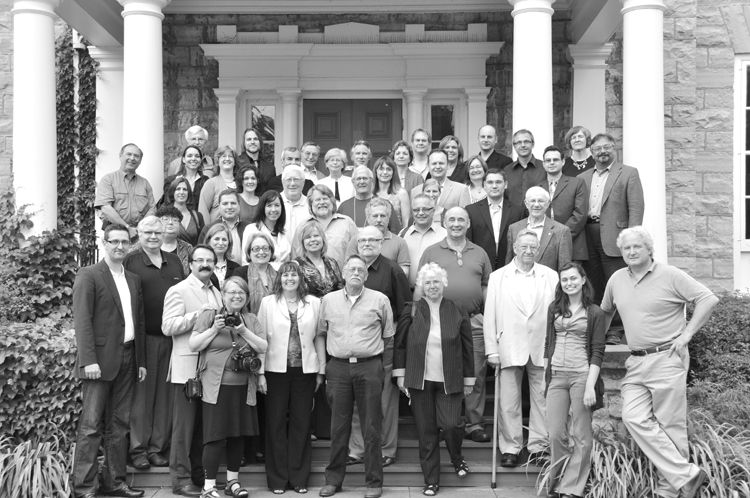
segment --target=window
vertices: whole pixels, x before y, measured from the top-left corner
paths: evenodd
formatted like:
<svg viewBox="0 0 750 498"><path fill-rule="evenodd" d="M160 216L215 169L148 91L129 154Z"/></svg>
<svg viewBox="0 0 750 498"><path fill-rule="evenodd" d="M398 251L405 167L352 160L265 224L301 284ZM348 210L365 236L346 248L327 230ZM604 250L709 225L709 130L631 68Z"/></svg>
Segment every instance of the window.
<svg viewBox="0 0 750 498"><path fill-rule="evenodd" d="M253 105L250 107L251 113L251 127L258 129L260 131L264 144L262 152L263 156L272 160L275 156L275 106L271 105Z"/></svg>
<svg viewBox="0 0 750 498"><path fill-rule="evenodd" d="M441 105L431 105L431 121L432 143L432 148L436 149L443 137L450 135L455 135L455 120L454 105L439 104Z"/></svg>

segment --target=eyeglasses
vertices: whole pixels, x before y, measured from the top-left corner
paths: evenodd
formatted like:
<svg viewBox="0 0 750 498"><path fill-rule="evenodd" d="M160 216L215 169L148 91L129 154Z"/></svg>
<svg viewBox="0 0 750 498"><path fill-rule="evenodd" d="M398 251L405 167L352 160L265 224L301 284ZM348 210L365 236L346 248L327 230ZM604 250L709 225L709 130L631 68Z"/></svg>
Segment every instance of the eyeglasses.
<svg viewBox="0 0 750 498"><path fill-rule="evenodd" d="M194 259L191 261L200 264L211 264L215 263L215 260L213 259Z"/></svg>
<svg viewBox="0 0 750 498"><path fill-rule="evenodd" d="M348 268L344 271L346 271L352 274L366 274L367 272L367 270L366 269L358 268Z"/></svg>
<svg viewBox="0 0 750 498"><path fill-rule="evenodd" d="M605 151L610 152L614 150L614 146L609 144L607 145L592 147L592 151L596 153L600 152L601 151Z"/></svg>
<svg viewBox="0 0 750 498"><path fill-rule="evenodd" d="M131 245L131 242L128 240L109 240L105 241L116 247L121 246L126 247Z"/></svg>
<svg viewBox="0 0 750 498"><path fill-rule="evenodd" d="M304 152L303 155L307 157L319 157L319 153L315 152Z"/></svg>
<svg viewBox="0 0 750 498"><path fill-rule="evenodd" d="M297 178L287 178L283 180L285 184L286 183L291 183L298 184L303 182L303 179Z"/></svg>
<svg viewBox="0 0 750 498"><path fill-rule="evenodd" d="M163 224L175 224L179 223L180 220L179 220L175 218L162 218L161 220Z"/></svg>
<svg viewBox="0 0 750 498"><path fill-rule="evenodd" d="M161 231L145 231L141 233L149 237L154 235L159 236L163 235L163 232Z"/></svg>
<svg viewBox="0 0 750 498"><path fill-rule="evenodd" d="M416 208L412 208L412 211L415 213L428 213L432 211L436 208L432 207L428 207L420 208L422 207L418 207Z"/></svg>
<svg viewBox="0 0 750 498"><path fill-rule="evenodd" d="M360 238L362 239L358 239L358 243L362 243L373 244L377 242L382 242L383 238Z"/></svg>
<svg viewBox="0 0 750 498"><path fill-rule="evenodd" d="M226 295L231 297L240 296L245 296L245 292L243 291L226 291L225 293Z"/></svg>
<svg viewBox="0 0 750 498"><path fill-rule="evenodd" d="M538 244L533 246L527 245L520 245L522 246L518 246L518 248L521 252L525 252L529 251L536 252L539 248Z"/></svg>
<svg viewBox="0 0 750 498"><path fill-rule="evenodd" d="M270 251L270 247L268 246L255 246L251 248L251 252L254 253L264 252L268 252Z"/></svg>
<svg viewBox="0 0 750 498"><path fill-rule="evenodd" d="M367 177L358 177L353 179L353 180L355 183L359 183L368 182L372 180L371 178Z"/></svg>
<svg viewBox="0 0 750 498"><path fill-rule="evenodd" d="M535 143L529 140L520 140L512 143L515 145L533 145L531 144Z"/></svg>

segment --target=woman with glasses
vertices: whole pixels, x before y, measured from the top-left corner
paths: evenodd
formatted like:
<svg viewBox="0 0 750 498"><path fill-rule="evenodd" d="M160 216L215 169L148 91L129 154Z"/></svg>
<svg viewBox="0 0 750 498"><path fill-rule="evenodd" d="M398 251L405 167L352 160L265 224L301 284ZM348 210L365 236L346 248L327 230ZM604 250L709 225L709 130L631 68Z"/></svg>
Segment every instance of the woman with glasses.
<svg viewBox="0 0 750 498"><path fill-rule="evenodd" d="M318 181L318 185L323 185L327 187L334 193L335 201L342 202L354 197L354 189L351 178L342 174L347 161L347 157L345 151L337 148L332 148L326 153L324 161L329 172L329 176ZM308 191L308 197L311 192Z"/></svg>
<svg viewBox="0 0 750 498"><path fill-rule="evenodd" d="M264 232L255 232L248 235L247 244L244 257L249 263L236 269L232 275L242 278L248 283L250 292L248 305L248 309L256 315L259 311L261 300L270 294L277 272L270 264L275 252L273 240Z"/></svg>
<svg viewBox="0 0 750 498"><path fill-rule="evenodd" d="M287 237L285 226L286 222L286 216L284 204L279 192L269 190L260 197L257 210L251 223L245 228L242 239L244 247L242 251L244 264L248 262L248 236L258 232L266 234L273 243L272 266L277 269L282 262L289 260L291 256L291 244Z"/></svg>
<svg viewBox="0 0 750 498"><path fill-rule="evenodd" d="M186 275L189 275L191 271L189 265L189 255L193 247L192 245L178 238L180 231L180 223L182 219L182 213L174 206L167 205L159 208L155 214L155 216L161 219L163 226L163 240L160 249L165 252L177 255L180 260ZM140 248L139 242L137 242L130 247L130 253Z"/></svg>
<svg viewBox="0 0 750 498"><path fill-rule="evenodd" d="M249 294L247 285L241 278L229 277L222 286L223 305L220 310L207 309L200 314L189 340L190 351L201 352L197 368L202 371L200 379L202 384L203 448L202 465L206 476L201 498L220 498L215 484L223 453L226 455L227 481L226 494L235 498L248 498L250 493L239 483L239 472L244 446L244 437L258 434L258 420L255 406L258 383L257 369L253 368L252 359L260 360L267 349L265 334L255 315L246 310Z"/></svg>
<svg viewBox="0 0 750 498"><path fill-rule="evenodd" d="M183 177L176 177L170 184L163 198L163 203L158 207L173 205L182 215L179 225L179 233L178 238L193 246L197 244L198 236L205 225L202 215L190 207L194 204L192 192L190 185L187 179Z"/></svg>
<svg viewBox="0 0 750 498"><path fill-rule="evenodd" d="M274 494L283 494L288 487L301 494L306 493L311 464L311 447L310 428L314 394L324 384L325 357L325 340L317 337L317 330L320 299L308 294L300 266L295 262L285 262L279 269L273 288L273 294L262 299L259 315L259 321L268 338L268 347L259 379L259 390L266 395L266 472L268 485Z"/></svg>
<svg viewBox="0 0 750 498"><path fill-rule="evenodd" d="M471 157L466 161L468 179L466 183L469 187L470 199L470 203L475 203L487 197L487 195L484 189L484 177L488 168L486 163L479 154Z"/></svg>
<svg viewBox="0 0 750 498"><path fill-rule="evenodd" d="M574 126L565 134L565 147L571 151L570 156L566 158L562 170L562 174L567 176L574 177L586 171L594 168L596 164L590 150L592 136L589 130L582 126Z"/></svg>
<svg viewBox="0 0 750 498"><path fill-rule="evenodd" d="M219 168L219 174L208 180L201 191L200 199L198 209L208 224L209 224L219 219L219 198L221 193L228 189L237 190L238 183L235 178L237 166L237 157L233 148L227 145L218 148L215 154L215 162Z"/></svg>

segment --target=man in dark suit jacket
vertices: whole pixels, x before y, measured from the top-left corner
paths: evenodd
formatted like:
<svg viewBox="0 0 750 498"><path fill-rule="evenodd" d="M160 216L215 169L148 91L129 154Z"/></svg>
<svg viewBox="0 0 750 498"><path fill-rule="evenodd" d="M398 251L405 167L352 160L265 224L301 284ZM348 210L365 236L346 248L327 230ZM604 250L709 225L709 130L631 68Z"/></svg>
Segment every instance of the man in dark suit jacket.
<svg viewBox="0 0 750 498"><path fill-rule="evenodd" d="M480 155L487 165L488 170L496 168L501 169L513 162L511 158L495 150L498 138L497 133L494 127L490 125L486 125L481 127L478 133L478 140L480 148Z"/></svg>
<svg viewBox="0 0 750 498"><path fill-rule="evenodd" d="M547 214L556 221L565 225L570 229L572 240L572 258L576 261L584 261L588 259L588 252L586 242L585 231L588 209L588 191L584 182L581 178L562 175L563 160L561 151L556 146L550 146L545 149L543 156L544 167L547 172L546 178L538 185L550 193L551 201Z"/></svg>
<svg viewBox="0 0 750 498"><path fill-rule="evenodd" d="M644 213L644 199L642 187L637 169L616 162L615 139L609 134L601 133L592 138L591 148L597 168L586 171L579 176L586 184L589 194L589 204L587 225L585 229L589 258L584 268L590 281L594 287L597 302L601 302L607 283L616 270L627 267L616 244L619 233L626 228L642 225ZM621 339L621 332L607 335L607 344L618 344Z"/></svg>
<svg viewBox="0 0 750 498"><path fill-rule="evenodd" d="M546 266L555 271L572 260L572 241L569 228L545 215L550 203L549 193L537 185L529 189L526 194L526 206L530 216L513 224L508 228L508 240L516 240L518 233L527 228L537 232L539 240L539 248L535 256L535 262ZM511 243L506 254L506 264L510 263L516 255Z"/></svg>
<svg viewBox="0 0 750 498"><path fill-rule="evenodd" d="M507 238L508 226L524 218L524 210L504 198L505 191L507 184L505 174L501 169L493 168L486 172L483 184L488 197L465 207L470 219L470 224L466 235L467 239L483 248L492 262L492 272L505 265L505 259L507 252ZM498 217L500 221L495 221L493 217Z"/></svg>
<svg viewBox="0 0 750 498"><path fill-rule="evenodd" d="M125 270L122 263L128 252L130 237L127 226L111 224L104 231L105 258L101 262L81 269L76 276L73 288L73 307L77 352L74 375L82 381L83 404L79 420L73 469L74 494L78 497L95 498L97 490L98 450L104 437L104 462L102 475L103 488L98 491L106 495L130 497L142 496L144 491L130 488L125 482L126 458L128 450L127 435L136 379L140 382L146 378L145 357L145 320L140 280L136 275Z"/></svg>

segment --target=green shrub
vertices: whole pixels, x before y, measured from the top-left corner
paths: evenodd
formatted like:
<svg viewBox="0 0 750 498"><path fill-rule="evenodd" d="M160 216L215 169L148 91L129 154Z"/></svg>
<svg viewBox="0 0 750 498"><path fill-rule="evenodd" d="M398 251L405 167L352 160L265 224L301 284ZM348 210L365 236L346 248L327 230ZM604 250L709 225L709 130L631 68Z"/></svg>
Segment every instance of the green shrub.
<svg viewBox="0 0 750 498"><path fill-rule="evenodd" d="M687 390L688 406L702 411L705 418L709 418L715 426L729 424L736 427L738 431L750 431L750 385L743 382L723 385L706 381L699 380L694 382Z"/></svg>
<svg viewBox="0 0 750 498"><path fill-rule="evenodd" d="M68 322L68 328L57 326L53 320L48 319L33 323L20 323L0 325L0 434L5 434L23 440L44 440L46 436L59 433L71 435L75 434L81 399L79 381L73 376L76 353L74 334Z"/></svg>
<svg viewBox="0 0 750 498"><path fill-rule="evenodd" d="M61 443L60 438L56 436L51 436L43 441L25 441L19 442L7 436L0 435L0 496L7 498L45 497L67 497L72 496L70 477L72 469L73 455L71 450L64 449L70 445Z"/></svg>
<svg viewBox="0 0 750 498"><path fill-rule="evenodd" d="M727 293L720 296L720 301L710 318L699 333L695 335L689 344L691 359L691 366L690 382L701 381L716 383L726 386L731 386L741 383L750 383L750 296L746 294ZM688 315L691 316L692 309L688 309Z"/></svg>

